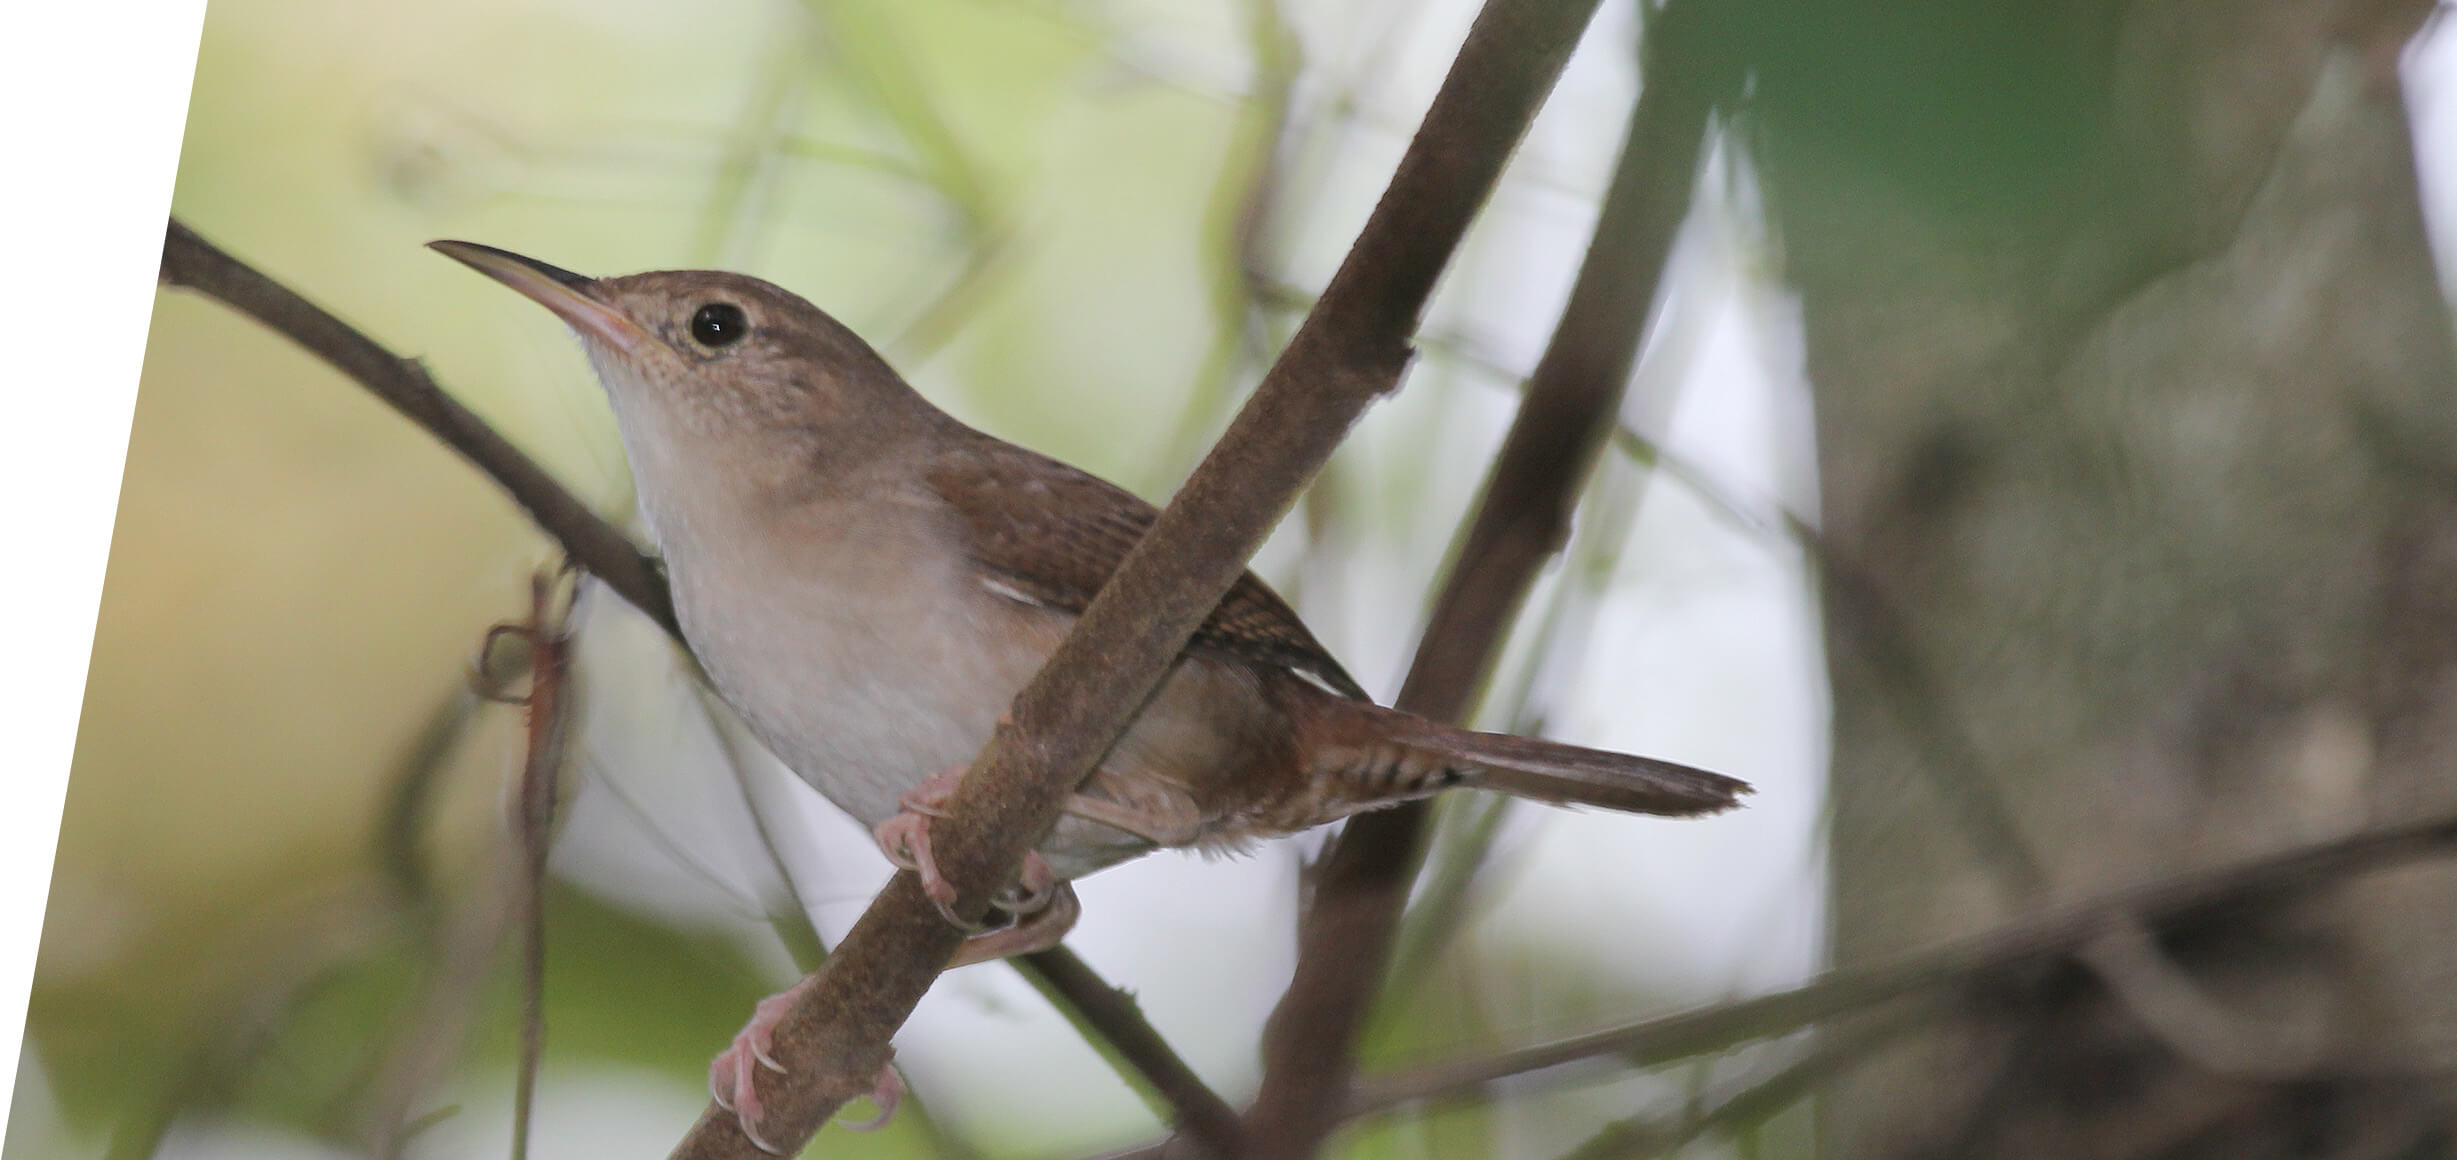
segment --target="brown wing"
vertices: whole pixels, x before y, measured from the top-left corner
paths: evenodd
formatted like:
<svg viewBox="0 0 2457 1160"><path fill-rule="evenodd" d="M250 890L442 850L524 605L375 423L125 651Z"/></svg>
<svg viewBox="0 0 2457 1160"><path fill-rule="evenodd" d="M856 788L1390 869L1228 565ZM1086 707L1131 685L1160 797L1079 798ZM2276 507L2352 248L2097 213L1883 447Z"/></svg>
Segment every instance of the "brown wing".
<svg viewBox="0 0 2457 1160"><path fill-rule="evenodd" d="M925 476L931 488L959 514L968 532L969 553L991 578L1032 602L1079 614L1156 519L1156 508L1123 488L1032 451L983 436L942 457ZM1248 571L1238 579L1189 644L1293 670L1356 700L1370 699L1309 632L1290 607Z"/></svg>

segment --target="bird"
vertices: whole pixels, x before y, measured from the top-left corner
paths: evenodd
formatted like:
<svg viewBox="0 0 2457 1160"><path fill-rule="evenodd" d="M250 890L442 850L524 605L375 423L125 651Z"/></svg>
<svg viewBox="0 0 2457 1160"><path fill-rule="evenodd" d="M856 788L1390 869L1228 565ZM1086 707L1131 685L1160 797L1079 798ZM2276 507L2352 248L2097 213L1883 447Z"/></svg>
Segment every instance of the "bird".
<svg viewBox="0 0 2457 1160"><path fill-rule="evenodd" d="M682 637L719 695L786 767L872 831L891 861L915 872L943 911L954 896L929 854L929 824L1010 704L1155 519L1153 505L1107 480L971 427L929 402L853 331L800 296L765 280L721 270L666 270L595 279L493 246L441 239L429 245L546 307L575 333L609 399L633 477L640 517L670 580ZM1079 912L1069 881L1162 846L1227 851L1465 785L1556 804L1665 816L1707 815L1736 805L1747 783L1686 765L1532 738L1470 731L1376 704L1279 596L1247 571L1209 614L1126 732L1067 801L1059 822L997 902L1013 923L967 939L959 963L1054 946ZM711 1068L711 1087L757 1143L757 1069L780 1070L766 1049L791 993L770 998ZM875 1093L884 1114L898 1091L891 1064Z"/></svg>

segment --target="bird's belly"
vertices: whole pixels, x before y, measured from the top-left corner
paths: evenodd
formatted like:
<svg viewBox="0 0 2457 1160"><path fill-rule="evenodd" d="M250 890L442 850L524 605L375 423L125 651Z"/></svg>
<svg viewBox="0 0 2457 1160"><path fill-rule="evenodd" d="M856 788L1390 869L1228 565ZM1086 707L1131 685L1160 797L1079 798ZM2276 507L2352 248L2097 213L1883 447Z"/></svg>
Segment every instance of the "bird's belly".
<svg viewBox="0 0 2457 1160"><path fill-rule="evenodd" d="M1018 692L1046 660L1076 618L1000 595L959 559L897 548L891 541L829 545L830 550L711 561L692 549L698 544L667 542L668 562L684 633L719 693L769 749L807 783L867 827L901 811L900 796L930 776L971 763ZM1101 778L1145 797L1185 798L1172 817L1245 795L1230 784L1252 775L1286 725L1263 705L1251 673L1197 663L1174 672L1101 767ZM1075 877L1150 849L1150 840L1085 818L1066 815L1040 848L1060 877ZM709 587L709 576L756 577L756 584ZM761 544L756 537L733 537L730 544ZM1193 837L1218 845L1206 830Z"/></svg>
<svg viewBox="0 0 2457 1160"><path fill-rule="evenodd" d="M902 586L848 588L819 581L782 586L766 601L694 599L678 568L677 589L685 633L719 693L778 758L840 808L870 827L899 811L898 796L933 774L968 763L987 740L999 715L1046 656L1046 649L1013 633L986 632L972 593L942 590L927 577L912 577Z"/></svg>

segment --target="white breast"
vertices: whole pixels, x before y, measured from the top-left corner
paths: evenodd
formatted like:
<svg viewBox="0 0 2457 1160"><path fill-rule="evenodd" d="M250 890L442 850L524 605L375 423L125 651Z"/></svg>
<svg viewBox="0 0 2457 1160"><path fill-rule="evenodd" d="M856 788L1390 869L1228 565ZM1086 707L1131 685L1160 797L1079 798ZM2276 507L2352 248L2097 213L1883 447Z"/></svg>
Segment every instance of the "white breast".
<svg viewBox="0 0 2457 1160"><path fill-rule="evenodd" d="M647 521L666 561L684 634L721 695L770 749L802 778L867 826L898 812L897 796L931 774L969 762L989 737L996 719L1053 648L1063 623L1035 632L1041 614L988 593L962 557L945 513L919 497L886 493L788 501L720 455L677 456L671 417L652 407L625 407L619 390L617 408Z"/></svg>
<svg viewBox="0 0 2457 1160"><path fill-rule="evenodd" d="M947 543L920 542L919 520L874 520L857 513L819 509L813 516L847 520L841 535L789 544L732 536L723 548L697 542L669 560L685 632L720 692L771 750L836 804L870 826L898 811L897 796L929 775L968 763L990 736L996 719L1046 656L1045 650L986 623L1014 606L995 607Z"/></svg>

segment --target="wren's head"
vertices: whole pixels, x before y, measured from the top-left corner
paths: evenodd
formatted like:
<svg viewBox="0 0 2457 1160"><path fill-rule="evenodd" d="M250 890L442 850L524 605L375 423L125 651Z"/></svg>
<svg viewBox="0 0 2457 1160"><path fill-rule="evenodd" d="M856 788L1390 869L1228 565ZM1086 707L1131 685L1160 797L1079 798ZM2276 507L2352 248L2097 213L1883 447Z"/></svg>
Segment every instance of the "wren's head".
<svg viewBox="0 0 2457 1160"><path fill-rule="evenodd" d="M907 432L928 426L936 414L861 338L800 297L763 280L721 271L660 271L597 280L496 248L461 241L436 241L429 246L513 287L558 315L578 334L613 403L637 472L656 473L667 458L729 461L858 457Z"/></svg>

